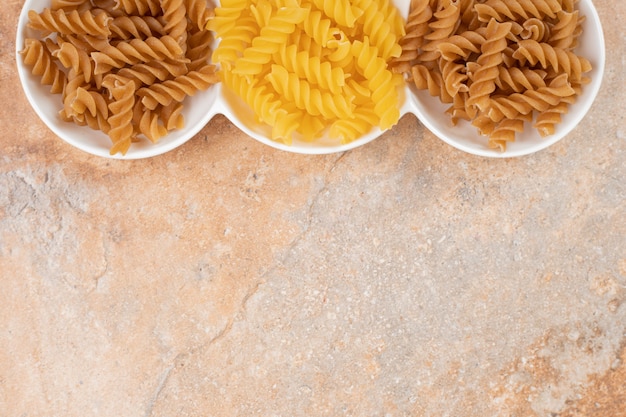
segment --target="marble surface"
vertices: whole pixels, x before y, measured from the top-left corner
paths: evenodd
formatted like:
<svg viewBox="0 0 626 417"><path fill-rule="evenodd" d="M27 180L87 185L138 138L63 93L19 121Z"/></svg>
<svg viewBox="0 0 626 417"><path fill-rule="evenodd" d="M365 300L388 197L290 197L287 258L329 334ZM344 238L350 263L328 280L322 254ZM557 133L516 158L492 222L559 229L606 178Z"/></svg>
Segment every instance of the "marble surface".
<svg viewBox="0 0 626 417"><path fill-rule="evenodd" d="M608 53L605 79L596 103L576 130L551 148L526 157L500 160L472 156L445 145L409 115L383 137L363 147L339 155L305 156L274 150L243 135L224 118L217 117L186 145L159 157L135 161L102 160L70 147L52 134L35 115L22 92L15 69L15 25L23 1L7 1L0 12L0 122L0 415L8 417L63 416L471 416L614 417L626 415L626 236L625 140L626 2L595 2L604 26Z"/></svg>

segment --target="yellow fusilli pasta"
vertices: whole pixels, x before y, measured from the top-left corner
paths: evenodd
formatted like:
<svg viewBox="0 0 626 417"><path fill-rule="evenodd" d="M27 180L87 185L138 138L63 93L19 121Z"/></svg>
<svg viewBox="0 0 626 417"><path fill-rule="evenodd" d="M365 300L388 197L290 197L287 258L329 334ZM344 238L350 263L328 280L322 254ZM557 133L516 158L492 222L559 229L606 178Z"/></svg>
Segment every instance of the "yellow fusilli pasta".
<svg viewBox="0 0 626 417"><path fill-rule="evenodd" d="M389 64L391 57L399 57L403 51L398 41L404 34L404 23L389 0L364 0L329 2L318 0L223 0L206 26L215 33L220 42L213 54L213 62L219 66L222 82L252 108L259 122L271 126L271 138L290 145L294 135L307 142L328 134L346 144L377 126L384 130L397 123L399 116L399 94L403 81L402 76L391 71Z"/></svg>

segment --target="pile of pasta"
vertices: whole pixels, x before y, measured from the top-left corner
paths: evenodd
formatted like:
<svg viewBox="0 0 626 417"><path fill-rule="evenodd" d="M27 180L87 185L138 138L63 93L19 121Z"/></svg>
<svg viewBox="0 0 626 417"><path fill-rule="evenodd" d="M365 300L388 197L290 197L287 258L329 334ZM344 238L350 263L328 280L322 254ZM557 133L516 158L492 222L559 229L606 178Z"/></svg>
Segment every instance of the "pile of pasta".
<svg viewBox="0 0 626 417"><path fill-rule="evenodd" d="M401 74L393 73L388 65L391 59L399 57L402 51L398 41L404 34L404 21L389 0L338 0L333 2L321 0L223 0L206 26L215 33L219 43L212 56L223 84L243 99L252 109L259 123L271 126L271 139L291 145L294 136L305 141L312 141L322 136L329 137L348 143L377 127L385 130L396 124L399 118L399 89L405 82Z"/></svg>
<svg viewBox="0 0 626 417"><path fill-rule="evenodd" d="M408 74L418 89L426 90L433 96L450 105L446 110L455 125L459 120L471 121L481 135L488 137L488 146L505 151L507 143L515 140L516 134L523 131L525 122L532 123L542 137L554 134L555 127L582 90L582 86L591 80L584 74L591 70L590 62L574 52L580 36L584 19L576 8L577 0L412 0L410 12L406 23L406 34L401 41L403 53L391 64L396 71Z"/></svg>
<svg viewBox="0 0 626 417"><path fill-rule="evenodd" d="M215 66L210 63L212 33L205 27L213 12L204 0L52 0L50 6L41 12L29 11L29 26L41 36L25 39L25 48L21 52L25 64L30 67L33 74L41 77L41 83L50 86L51 93L61 95L62 105L60 116L66 121L88 126L106 133L111 140L110 154L126 153L133 142L146 138L154 143L173 129L181 129L185 122L181 112L184 99L218 82Z"/></svg>

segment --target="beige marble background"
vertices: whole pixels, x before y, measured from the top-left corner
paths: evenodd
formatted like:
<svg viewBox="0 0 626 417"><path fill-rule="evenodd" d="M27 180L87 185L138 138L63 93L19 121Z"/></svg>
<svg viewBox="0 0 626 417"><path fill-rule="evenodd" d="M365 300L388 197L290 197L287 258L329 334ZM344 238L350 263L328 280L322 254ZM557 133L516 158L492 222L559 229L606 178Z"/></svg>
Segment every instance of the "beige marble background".
<svg viewBox="0 0 626 417"><path fill-rule="evenodd" d="M149 160L119 161L96 158L70 147L52 134L29 107L15 72L15 25L23 1L7 1L0 10L0 186L0 415L4 417L69 416L459 416L617 417L626 415L626 273L625 140L626 2L596 1L608 47L606 77L596 103L578 128L555 146L531 156L507 160L484 159L459 152L432 136L413 116L405 116L397 127L369 145L339 155L303 156L273 150L243 135L225 119L218 117L182 148Z"/></svg>

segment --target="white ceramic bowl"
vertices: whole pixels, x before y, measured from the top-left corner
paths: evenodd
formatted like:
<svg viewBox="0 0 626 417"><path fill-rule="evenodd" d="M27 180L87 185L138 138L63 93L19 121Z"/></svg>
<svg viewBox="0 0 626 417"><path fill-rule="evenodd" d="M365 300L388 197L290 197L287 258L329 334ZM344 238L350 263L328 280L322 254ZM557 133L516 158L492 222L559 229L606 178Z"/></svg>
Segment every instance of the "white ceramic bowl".
<svg viewBox="0 0 626 417"><path fill-rule="evenodd" d="M376 128L353 142L342 144L333 139L325 138L312 142L294 140L290 146L271 140L269 136L269 128L256 123L251 110L240 98L218 84L185 100L184 104L185 128L178 131L172 131L155 145L146 140L133 144L125 156L109 154L110 140L105 134L86 127L64 122L57 116L61 107L60 96L49 94L49 87L40 85L38 77L31 76L30 69L23 65L20 52L23 48L25 37L35 35L26 27L28 10L40 11L49 6L51 0L26 0L18 24L16 40L16 53L18 72L26 95L37 114L55 134L73 146L95 155L112 158L135 159L156 156L180 146L195 135L217 114L222 114L247 135L269 146L291 152L305 154L320 154L340 152L361 146L375 139L385 132ZM582 14L587 15L578 53L591 61L593 69L589 75L592 81L584 87L583 93L564 116L554 135L543 139L534 129L528 128L512 143L508 144L505 152L488 148L486 138L478 134L473 126L464 121L453 127L449 116L444 113L447 106L424 91L418 91L407 84L400 99L401 115L414 114L425 126L446 143L471 154L494 157L512 157L526 155L548 147L564 137L581 121L591 106L599 90L604 70L605 50L601 23L591 0L580 0L578 4ZM410 0L393 0L403 18L408 15Z"/></svg>
<svg viewBox="0 0 626 417"><path fill-rule="evenodd" d="M580 122L587 113L598 94L604 73L605 59L605 45L602 27L598 14L591 0L580 0L577 4L581 14L586 16L578 47L575 52L589 60L594 69L585 75L591 77L591 82L583 87L583 91L574 104L570 105L567 114L563 115L561 123L557 125L555 133L551 136L543 137L527 122L523 133L518 133L515 142L507 143L505 152L496 149L492 149L487 146L487 138L478 134L475 128L465 121L460 121L457 126L453 126L449 116L443 112L448 106L441 103L438 98L431 97L427 91L421 91L410 88L406 95L408 99L403 109L404 113L412 113L416 115L423 125L445 142L463 151L476 155L501 158L516 157L533 153L549 147L569 134Z"/></svg>
<svg viewBox="0 0 626 417"><path fill-rule="evenodd" d="M29 10L41 11L45 8L50 6L51 0L26 0L19 18L16 39L16 57L18 73L25 93L34 110L45 124L59 137L68 143L84 151L99 156L118 159L137 159L157 156L173 149L183 144L197 134L209 121L213 115L211 111L215 102L219 100L218 89L213 87L185 99L183 113L185 120L185 127L180 130L173 130L154 144L147 139L132 144L126 155L110 155L111 141L107 135L86 126L81 126L61 120L58 114L62 107L61 96L50 94L49 87L41 85L38 77L32 75L29 68L24 65L20 51L24 50L24 41L26 37L34 37L38 34L27 27Z"/></svg>

